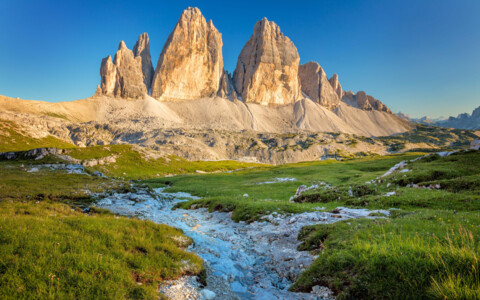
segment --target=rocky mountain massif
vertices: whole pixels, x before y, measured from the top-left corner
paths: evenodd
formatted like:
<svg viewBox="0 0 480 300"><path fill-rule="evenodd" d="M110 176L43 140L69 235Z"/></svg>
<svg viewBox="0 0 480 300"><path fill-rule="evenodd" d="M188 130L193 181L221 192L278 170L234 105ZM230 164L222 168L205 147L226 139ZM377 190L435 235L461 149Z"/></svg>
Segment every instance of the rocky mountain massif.
<svg viewBox="0 0 480 300"><path fill-rule="evenodd" d="M342 102L354 107L369 111L375 110L392 113L383 103L361 91L355 94L351 92L344 92L336 73L329 79L319 64L313 61L299 66L300 57L296 47L291 40L282 33L279 26L265 18L257 22L252 35L241 51L232 78L224 69L222 51L223 44L220 32L216 29L211 20L207 22L198 8L187 8L182 14L173 31L168 38L161 53L152 79L152 70L148 36L145 32L140 36L132 54L121 41L119 49L112 63L110 56L102 60L101 69L101 84L97 93L118 98L131 99L143 98L150 91L150 95L157 100L164 101L192 100L217 96L232 99L239 99L246 103L255 103L263 105L289 105L306 97L332 111Z"/></svg>
<svg viewBox="0 0 480 300"><path fill-rule="evenodd" d="M347 153L387 153L388 146L362 138L393 135L412 130L411 123L395 115L381 102L363 92L344 92L336 73L330 79L318 63L312 62L301 65L298 52L292 41L282 33L278 25L264 18L255 25L254 32L241 51L233 77L224 68L221 35L212 22L205 19L198 8L189 8L184 11L165 44L155 69L153 68L148 35L143 32L131 51L122 40L113 59L109 56L103 59L100 70L101 82L94 96L83 100L55 103L21 100L0 96L0 119L16 123L22 132L28 132L35 137L55 136L67 142L81 146L128 143L135 144L191 159L244 159L263 162L280 163L317 159L340 150Z"/></svg>

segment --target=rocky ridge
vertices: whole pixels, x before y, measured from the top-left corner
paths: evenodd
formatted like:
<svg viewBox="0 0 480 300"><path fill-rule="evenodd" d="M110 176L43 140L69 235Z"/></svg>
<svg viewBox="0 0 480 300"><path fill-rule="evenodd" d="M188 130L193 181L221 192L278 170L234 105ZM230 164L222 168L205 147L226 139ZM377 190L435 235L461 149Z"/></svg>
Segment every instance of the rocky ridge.
<svg viewBox="0 0 480 300"><path fill-rule="evenodd" d="M240 99L245 103L280 106L295 103L305 98L309 99L331 110L336 109L341 102L366 111L392 112L380 101L362 91L355 94L343 90L336 73L328 80L326 72L314 61L299 66L300 58L297 49L291 40L284 35L277 24L264 18L256 23L253 33L239 55L236 68L232 77L224 68L222 49L223 44L221 34L215 27L212 21L207 21L198 8L189 7L182 14L164 46L155 69L152 65L149 46L149 39L146 33L141 34L132 51L128 50L122 41L113 62L110 56L103 58L100 71L102 84L97 88L97 94L116 98L137 99L150 95L160 101L177 101L219 97L234 100Z"/></svg>
<svg viewBox="0 0 480 300"><path fill-rule="evenodd" d="M151 63L148 40L148 35L145 33L139 36L139 40L136 45L136 51L137 55L127 47L123 40L120 43L112 63L111 55L103 59L100 70L101 80L100 88L96 90L104 95L128 99L141 99L148 93L149 71L148 60Z"/></svg>
<svg viewBox="0 0 480 300"><path fill-rule="evenodd" d="M337 107L340 102L340 98L337 92L339 86L338 79L335 83L336 87L334 87L328 79L326 74L320 65L316 62L310 62L299 66L299 76L301 83L302 92L315 102L329 109L333 109Z"/></svg>

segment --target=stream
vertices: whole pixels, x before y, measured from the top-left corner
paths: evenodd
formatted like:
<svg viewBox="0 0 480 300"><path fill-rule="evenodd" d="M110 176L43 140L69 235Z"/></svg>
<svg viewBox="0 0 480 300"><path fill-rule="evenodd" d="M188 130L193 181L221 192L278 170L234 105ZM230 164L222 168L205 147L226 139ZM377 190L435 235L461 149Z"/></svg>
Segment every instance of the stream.
<svg viewBox="0 0 480 300"><path fill-rule="evenodd" d="M194 244L188 249L201 257L207 270L207 287L201 287L194 276L188 276L161 286L160 291L170 298L177 299L334 299L333 293L326 287L315 286L313 293L293 293L288 290L299 274L309 266L315 258L309 252L296 250L299 243L297 239L298 232L304 226L322 223L330 223L346 219L366 217L372 212L389 213L383 210L375 211L338 207L335 212L324 212L320 210L287 216L274 213L263 217L264 221L249 223L232 221L231 213L219 212L210 213L204 208L187 210L181 209L172 210L173 206L179 202L198 198L186 193L166 193L163 188L157 188L154 195L142 190L135 193L114 194L100 200L96 206L108 209L120 215L135 216L182 229L186 235L194 239Z"/></svg>

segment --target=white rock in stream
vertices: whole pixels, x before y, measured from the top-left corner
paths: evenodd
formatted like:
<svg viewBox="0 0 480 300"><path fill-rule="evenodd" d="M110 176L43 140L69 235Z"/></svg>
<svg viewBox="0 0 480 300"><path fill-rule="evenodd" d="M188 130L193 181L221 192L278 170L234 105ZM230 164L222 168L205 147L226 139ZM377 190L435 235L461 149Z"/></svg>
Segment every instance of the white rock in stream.
<svg viewBox="0 0 480 300"><path fill-rule="evenodd" d="M97 206L109 209L118 214L131 215L180 228L196 242L190 250L198 254L204 261L207 268L207 289L215 293L217 299L330 299L330 295L325 298L316 294L289 292L288 289L302 271L312 263L314 258L308 251L296 251L299 242L296 237L302 227L320 223L332 223L339 220L363 217L369 218L369 213L378 212L388 215L388 211L372 211L365 209L352 209L341 207L337 208L338 214L318 211L286 216L275 213L262 217L264 221L249 223L232 221L231 213L219 212L209 213L207 209L203 208L193 210L171 209L175 204L182 201L179 197L193 199L194 197L184 193L169 194L160 189L156 189L158 199L146 193L128 194L115 194L99 201ZM194 285L195 295L189 292L191 299L200 299L199 287ZM172 290L178 291L178 285L184 282L170 284ZM170 291L168 286L162 286L161 291L167 295Z"/></svg>

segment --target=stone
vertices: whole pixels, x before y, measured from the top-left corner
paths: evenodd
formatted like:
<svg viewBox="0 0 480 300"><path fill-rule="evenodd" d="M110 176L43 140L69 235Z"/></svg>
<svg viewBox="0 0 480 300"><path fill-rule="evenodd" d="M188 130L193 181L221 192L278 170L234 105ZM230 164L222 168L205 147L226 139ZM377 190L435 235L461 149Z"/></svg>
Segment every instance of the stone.
<svg viewBox="0 0 480 300"><path fill-rule="evenodd" d="M247 103L256 103L264 105L281 105L293 103L301 98L300 84L298 76L298 69L300 58L297 49L291 40L282 33L279 26L273 22L264 18L256 23L253 34L243 48L238 58L237 65L233 75L233 79L236 91L243 101Z"/></svg>
<svg viewBox="0 0 480 300"><path fill-rule="evenodd" d="M101 177L105 177L104 174L99 171L95 170L97 171L94 171L93 175L96 176Z"/></svg>
<svg viewBox="0 0 480 300"><path fill-rule="evenodd" d="M317 62L309 62L302 65L300 65L299 71L299 77L300 79L302 92L306 94L310 99L317 103L321 104L329 109L333 109L337 107L340 102L340 99L335 90L329 81L325 72Z"/></svg>
<svg viewBox="0 0 480 300"><path fill-rule="evenodd" d="M471 142L470 149L475 150L480 150L480 139L475 139L477 140L474 140Z"/></svg>
<svg viewBox="0 0 480 300"><path fill-rule="evenodd" d="M212 291L207 289L204 289L200 291L200 295L201 299L210 300L215 298L216 297L216 293Z"/></svg>
<svg viewBox="0 0 480 300"><path fill-rule="evenodd" d="M161 100L189 100L216 96L219 91L222 80L224 76L222 49L223 45L221 35L214 26L211 20L208 23L198 8L193 8L189 7L182 14L172 33L170 35L161 53L155 72L152 85L152 97Z"/></svg>
<svg viewBox="0 0 480 300"><path fill-rule="evenodd" d="M333 74L329 81L331 85L336 92L340 100L342 98L343 94L342 86L341 86L339 82L338 76L337 74Z"/></svg>
<svg viewBox="0 0 480 300"><path fill-rule="evenodd" d="M119 98L134 99L143 98L148 92L144 80L142 70L142 57L140 56L135 57L132 51L128 49L123 41L121 41L117 52L112 62L111 55L102 60L100 71L101 79L101 91L103 95L105 95Z"/></svg>
<svg viewBox="0 0 480 300"><path fill-rule="evenodd" d="M148 91L150 90L154 74L154 70L152 64L150 52L149 37L147 33L142 33L139 37L133 49L134 56L136 57L141 56L142 75L143 74L144 83Z"/></svg>

